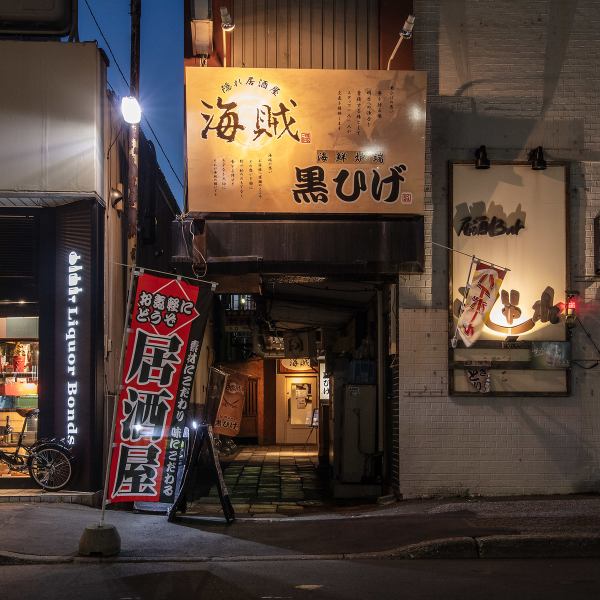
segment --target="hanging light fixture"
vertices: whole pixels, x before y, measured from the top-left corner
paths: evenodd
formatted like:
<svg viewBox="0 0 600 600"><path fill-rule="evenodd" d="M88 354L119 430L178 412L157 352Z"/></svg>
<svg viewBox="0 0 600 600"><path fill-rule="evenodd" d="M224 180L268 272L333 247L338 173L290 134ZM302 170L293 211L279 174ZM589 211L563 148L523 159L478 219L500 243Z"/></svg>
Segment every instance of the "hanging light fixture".
<svg viewBox="0 0 600 600"><path fill-rule="evenodd" d="M530 151L528 158L531 163L532 170L546 170L547 164L545 160L542 145Z"/></svg>
<svg viewBox="0 0 600 600"><path fill-rule="evenodd" d="M490 169L490 162L487 156L486 145L481 145L475 152L475 158L476 156L475 165L475 169Z"/></svg>

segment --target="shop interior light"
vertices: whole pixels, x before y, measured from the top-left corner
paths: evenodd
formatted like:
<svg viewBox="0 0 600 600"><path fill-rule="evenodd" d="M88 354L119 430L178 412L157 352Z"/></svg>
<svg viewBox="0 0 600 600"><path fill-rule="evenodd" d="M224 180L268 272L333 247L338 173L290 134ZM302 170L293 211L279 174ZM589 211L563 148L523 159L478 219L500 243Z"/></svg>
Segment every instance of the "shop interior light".
<svg viewBox="0 0 600 600"><path fill-rule="evenodd" d="M532 170L546 170L547 164L545 160L542 146L538 146L529 153L528 159L531 163Z"/></svg>
<svg viewBox="0 0 600 600"><path fill-rule="evenodd" d="M490 162L487 155L486 145L481 145L475 152L475 169L490 169Z"/></svg>
<svg viewBox="0 0 600 600"><path fill-rule="evenodd" d="M121 110L124 120L129 124L139 124L141 120L141 108L136 98L131 96L127 96L122 98L121 105Z"/></svg>

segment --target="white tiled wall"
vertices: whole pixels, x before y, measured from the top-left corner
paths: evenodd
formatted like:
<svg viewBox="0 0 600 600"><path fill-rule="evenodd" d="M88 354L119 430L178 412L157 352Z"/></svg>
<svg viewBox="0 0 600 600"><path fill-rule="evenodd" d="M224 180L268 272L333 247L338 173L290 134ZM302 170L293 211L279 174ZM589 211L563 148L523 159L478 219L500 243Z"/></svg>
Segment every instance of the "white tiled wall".
<svg viewBox="0 0 600 600"><path fill-rule="evenodd" d="M441 494L539 494L600 491L600 368L573 370L573 396L566 398L452 398L448 396L447 366L448 279L446 251L431 245L431 240L447 245L448 160L472 159L475 148L484 143L492 160L524 160L532 146L543 145L547 159L570 162L570 287L581 292L580 315L585 326L600 347L600 280L594 279L593 250L593 219L600 211L600 35L600 3L593 0L532 0L526 3L511 0L415 0L415 67L429 73L426 181L426 271L418 276L400 276L399 433L399 491L406 497ZM599 354L579 327L573 337L574 358L595 358Z"/></svg>

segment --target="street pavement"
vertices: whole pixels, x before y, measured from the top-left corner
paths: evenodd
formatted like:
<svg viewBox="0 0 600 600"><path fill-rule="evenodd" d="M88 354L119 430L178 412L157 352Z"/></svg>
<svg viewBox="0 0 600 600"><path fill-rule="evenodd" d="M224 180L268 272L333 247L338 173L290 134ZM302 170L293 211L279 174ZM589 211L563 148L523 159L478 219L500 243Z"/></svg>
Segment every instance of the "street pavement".
<svg viewBox="0 0 600 600"><path fill-rule="evenodd" d="M108 563L13 566L1 569L0 584L3 600L80 600L156 600L161 599L242 600L259 599L264 600L287 599L294 600L333 599L356 600L418 600L422 599L465 600L591 600L597 598L600 587L600 573L596 559L534 560L443 560L409 561L385 559L356 561L332 560L309 561L221 562L199 564L179 563Z"/></svg>
<svg viewBox="0 0 600 600"><path fill-rule="evenodd" d="M562 496L557 497L496 499L403 501L383 507L372 506L290 517L275 515L258 518L240 518L230 525L216 517L183 516L174 523L168 523L164 515L134 513L121 510L107 510L106 521L116 526L122 541L122 551L116 561L209 561L250 562L275 560L352 559L403 557L493 558L502 556L573 557L600 556L600 496ZM80 537L86 526L99 522L100 510L72 504L6 503L0 505L0 562L56 560L67 562L75 559Z"/></svg>

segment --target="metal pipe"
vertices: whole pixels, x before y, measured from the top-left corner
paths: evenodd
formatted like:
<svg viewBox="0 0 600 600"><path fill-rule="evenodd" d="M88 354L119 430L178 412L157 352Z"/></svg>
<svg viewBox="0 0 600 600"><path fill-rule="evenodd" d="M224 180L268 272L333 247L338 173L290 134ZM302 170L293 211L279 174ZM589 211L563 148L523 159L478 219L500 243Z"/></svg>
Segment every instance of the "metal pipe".
<svg viewBox="0 0 600 600"><path fill-rule="evenodd" d="M127 302L125 316L119 363L118 377L120 382L118 388L114 404L108 455L106 466L100 522L101 527L104 523L110 473L114 443L114 437L116 426L117 410L122 389L122 375L125 352L126 344L129 331L128 323L133 299L133 287L134 277L139 274L138 270L133 267L130 277Z"/></svg>
<svg viewBox="0 0 600 600"><path fill-rule="evenodd" d="M377 289L377 294L377 408L377 446L378 452L384 452L384 393L385 371L385 356L383 334L383 293L381 289Z"/></svg>
<svg viewBox="0 0 600 600"><path fill-rule="evenodd" d="M138 211L139 177L139 124L131 124L129 134L128 173L128 251L131 264L136 265L137 251ZM140 42L141 0L131 0L131 56L130 79L130 95L139 101Z"/></svg>

